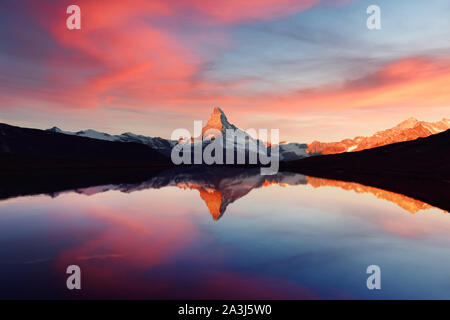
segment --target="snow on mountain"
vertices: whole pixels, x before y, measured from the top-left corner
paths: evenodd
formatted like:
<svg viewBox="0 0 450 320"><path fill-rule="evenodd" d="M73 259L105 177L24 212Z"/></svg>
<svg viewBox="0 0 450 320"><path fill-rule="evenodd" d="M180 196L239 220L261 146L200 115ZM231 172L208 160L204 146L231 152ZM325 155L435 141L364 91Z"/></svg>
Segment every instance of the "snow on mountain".
<svg viewBox="0 0 450 320"><path fill-rule="evenodd" d="M420 121L412 117L389 129L377 132L373 135L368 137L357 137L353 139L345 139L338 142L322 143L324 142L315 141L308 145L307 153L312 154L333 154L345 152L350 152L363 150L399 142L414 140L421 137L427 137L450 129L450 120L445 118L440 121L432 123L430 122Z"/></svg>
<svg viewBox="0 0 450 320"><path fill-rule="evenodd" d="M173 140L169 140L158 137L149 137L141 135L138 135L128 132L118 136L118 141L125 142L133 142L145 144L159 151L168 156L170 155L172 149L178 142Z"/></svg>
<svg viewBox="0 0 450 320"><path fill-rule="evenodd" d="M95 139L110 141L127 142L132 142L145 144L167 156L170 156L171 151L172 147L179 142L156 137L150 137L139 135L134 134L129 132L118 135L112 135L94 130L90 129L76 132L63 131L57 127L52 128L47 130L47 131L59 133L84 137Z"/></svg>
<svg viewBox="0 0 450 320"><path fill-rule="evenodd" d="M291 161L296 160L310 156L306 151L308 147L307 144L293 143L288 143L286 144L280 144L279 147L280 161Z"/></svg>
<svg viewBox="0 0 450 320"><path fill-rule="evenodd" d="M76 135L96 139L111 141L116 141L116 138L106 133L99 132L91 129L89 129L87 130L81 131L76 133Z"/></svg>
<svg viewBox="0 0 450 320"><path fill-rule="evenodd" d="M58 128L58 127L54 127L52 128L47 130L47 131L66 134L71 135L73 135L95 139L105 140L110 141L117 141L117 138L106 133L99 132L91 129L75 132L64 131Z"/></svg>
<svg viewBox="0 0 450 320"><path fill-rule="evenodd" d="M233 145L238 155L244 153L252 152L257 153L267 153L264 143L254 138L246 132L238 128L229 122L225 114L220 108L215 107L208 121L202 130L203 141L199 141L200 137L196 137L190 141L185 141L182 143L190 143L193 145L200 143L203 148L214 140L220 137L225 137L223 142L225 146L228 144ZM172 148L179 143L178 141L165 139L158 137L149 137L128 132L118 135L112 135L91 129L74 132L64 131L56 127L46 130L48 131L58 133L73 135L90 138L110 141L129 142L141 143L149 146L157 150L170 158ZM308 146L305 144L293 143L279 144L279 161L288 161L297 160L311 155L306 152ZM234 138L226 135L226 129L233 129L238 136L245 137L246 143L246 150L242 145L238 145ZM208 132L211 128L220 131L219 135ZM264 150L260 150L262 148L257 146L264 146Z"/></svg>
<svg viewBox="0 0 450 320"><path fill-rule="evenodd" d="M254 138L243 130L242 130L229 122L224 112L220 108L215 107L207 123L202 130L202 135L207 138L219 138L207 132L208 130L213 129L220 131L221 135L225 135L225 143L229 142L236 146L235 140L231 141L232 138L226 136L226 130L229 129L235 130L236 134L244 136L248 144L247 147L247 151L258 153L259 152L266 153L265 146L263 151L261 151L260 147L266 145L259 140ZM279 143L279 161L290 161L299 159L310 156L306 151L307 147L307 144L293 143L283 144ZM240 146L236 148L238 154L244 152ZM255 147L259 145L259 148Z"/></svg>
<svg viewBox="0 0 450 320"><path fill-rule="evenodd" d="M223 141L224 145L233 145L236 150L238 154L245 151L242 146L238 146L234 136L226 135L227 130L234 130L236 136L241 137L245 137L245 141L249 144L246 146L247 150L253 152L258 153L258 149L257 144L260 142L256 139L255 139L245 131L238 128L234 125L229 122L224 112L219 108L215 107L208 121L202 130L202 136L204 140L209 141L213 139L217 139L221 137L225 138ZM216 130L220 132L220 135L212 131L208 132L210 130Z"/></svg>

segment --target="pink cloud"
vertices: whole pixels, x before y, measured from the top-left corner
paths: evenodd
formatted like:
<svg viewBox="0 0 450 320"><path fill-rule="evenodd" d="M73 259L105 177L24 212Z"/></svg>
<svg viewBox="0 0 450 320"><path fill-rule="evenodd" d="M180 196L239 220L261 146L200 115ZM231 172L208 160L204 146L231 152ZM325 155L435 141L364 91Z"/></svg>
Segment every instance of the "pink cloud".
<svg viewBox="0 0 450 320"><path fill-rule="evenodd" d="M10 92L10 96L15 96L17 104L35 104L41 102L63 108L93 108L105 105L117 105L135 108L148 108L158 104L173 105L183 103L224 103L233 101L234 96L227 96L224 91L235 88L241 84L212 81L197 76L205 62L219 53L218 51L199 53L195 43L189 43L188 39L213 43L222 50L231 46L227 34L229 26L253 20L264 20L278 18L308 9L320 2L320 0L261 0L214 2L202 0L164 1L159 2L138 0L128 1L111 0L106 3L80 0L76 3L81 7L82 21L82 29L68 31L59 11L65 14L66 4L44 3L37 5L31 2L24 10L32 8L32 14L39 25L48 30L57 42L73 54L69 55L56 51L47 58L46 63L49 67L43 77L48 86L44 88L25 88L28 92ZM199 35L180 36L184 22L202 27Z"/></svg>

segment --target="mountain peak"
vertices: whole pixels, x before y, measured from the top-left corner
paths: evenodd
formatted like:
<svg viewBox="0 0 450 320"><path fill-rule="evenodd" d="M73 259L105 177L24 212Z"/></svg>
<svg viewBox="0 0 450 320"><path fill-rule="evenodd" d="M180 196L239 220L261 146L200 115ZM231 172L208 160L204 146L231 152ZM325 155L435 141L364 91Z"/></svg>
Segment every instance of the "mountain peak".
<svg viewBox="0 0 450 320"><path fill-rule="evenodd" d="M404 129L411 128L413 128L419 122L416 118L412 117L411 117L406 120L398 124L396 127Z"/></svg>
<svg viewBox="0 0 450 320"><path fill-rule="evenodd" d="M226 129L232 129L236 130L237 128L233 125L229 123L225 114L219 107L215 107L208 121L202 130L202 137L208 130L213 129L215 129L223 133L225 133Z"/></svg>
<svg viewBox="0 0 450 320"><path fill-rule="evenodd" d="M220 114L225 116L224 112L218 107L214 107L213 112L213 114Z"/></svg>

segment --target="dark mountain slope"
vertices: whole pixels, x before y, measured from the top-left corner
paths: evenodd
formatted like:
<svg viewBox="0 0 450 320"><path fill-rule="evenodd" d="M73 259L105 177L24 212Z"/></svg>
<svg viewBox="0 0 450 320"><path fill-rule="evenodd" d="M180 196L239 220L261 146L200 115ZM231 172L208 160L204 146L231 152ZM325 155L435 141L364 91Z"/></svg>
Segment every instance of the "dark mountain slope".
<svg viewBox="0 0 450 320"><path fill-rule="evenodd" d="M143 144L114 142L75 136L35 129L22 128L0 123L0 172L42 169L98 168L126 167L131 166L165 166L171 164L170 160L155 150Z"/></svg>

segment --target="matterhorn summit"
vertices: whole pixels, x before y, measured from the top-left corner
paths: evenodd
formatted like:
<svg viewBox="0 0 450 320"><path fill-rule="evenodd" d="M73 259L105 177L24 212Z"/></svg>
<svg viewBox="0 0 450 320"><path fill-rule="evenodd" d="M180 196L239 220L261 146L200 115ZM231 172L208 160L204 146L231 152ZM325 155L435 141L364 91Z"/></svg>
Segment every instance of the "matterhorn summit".
<svg viewBox="0 0 450 320"><path fill-rule="evenodd" d="M232 124L230 124L225 114L220 108L216 107L215 107L208 121L202 130L202 136L204 136L207 131L211 129L214 129L219 131L223 134L225 134L227 129L230 129L237 130L236 126Z"/></svg>

